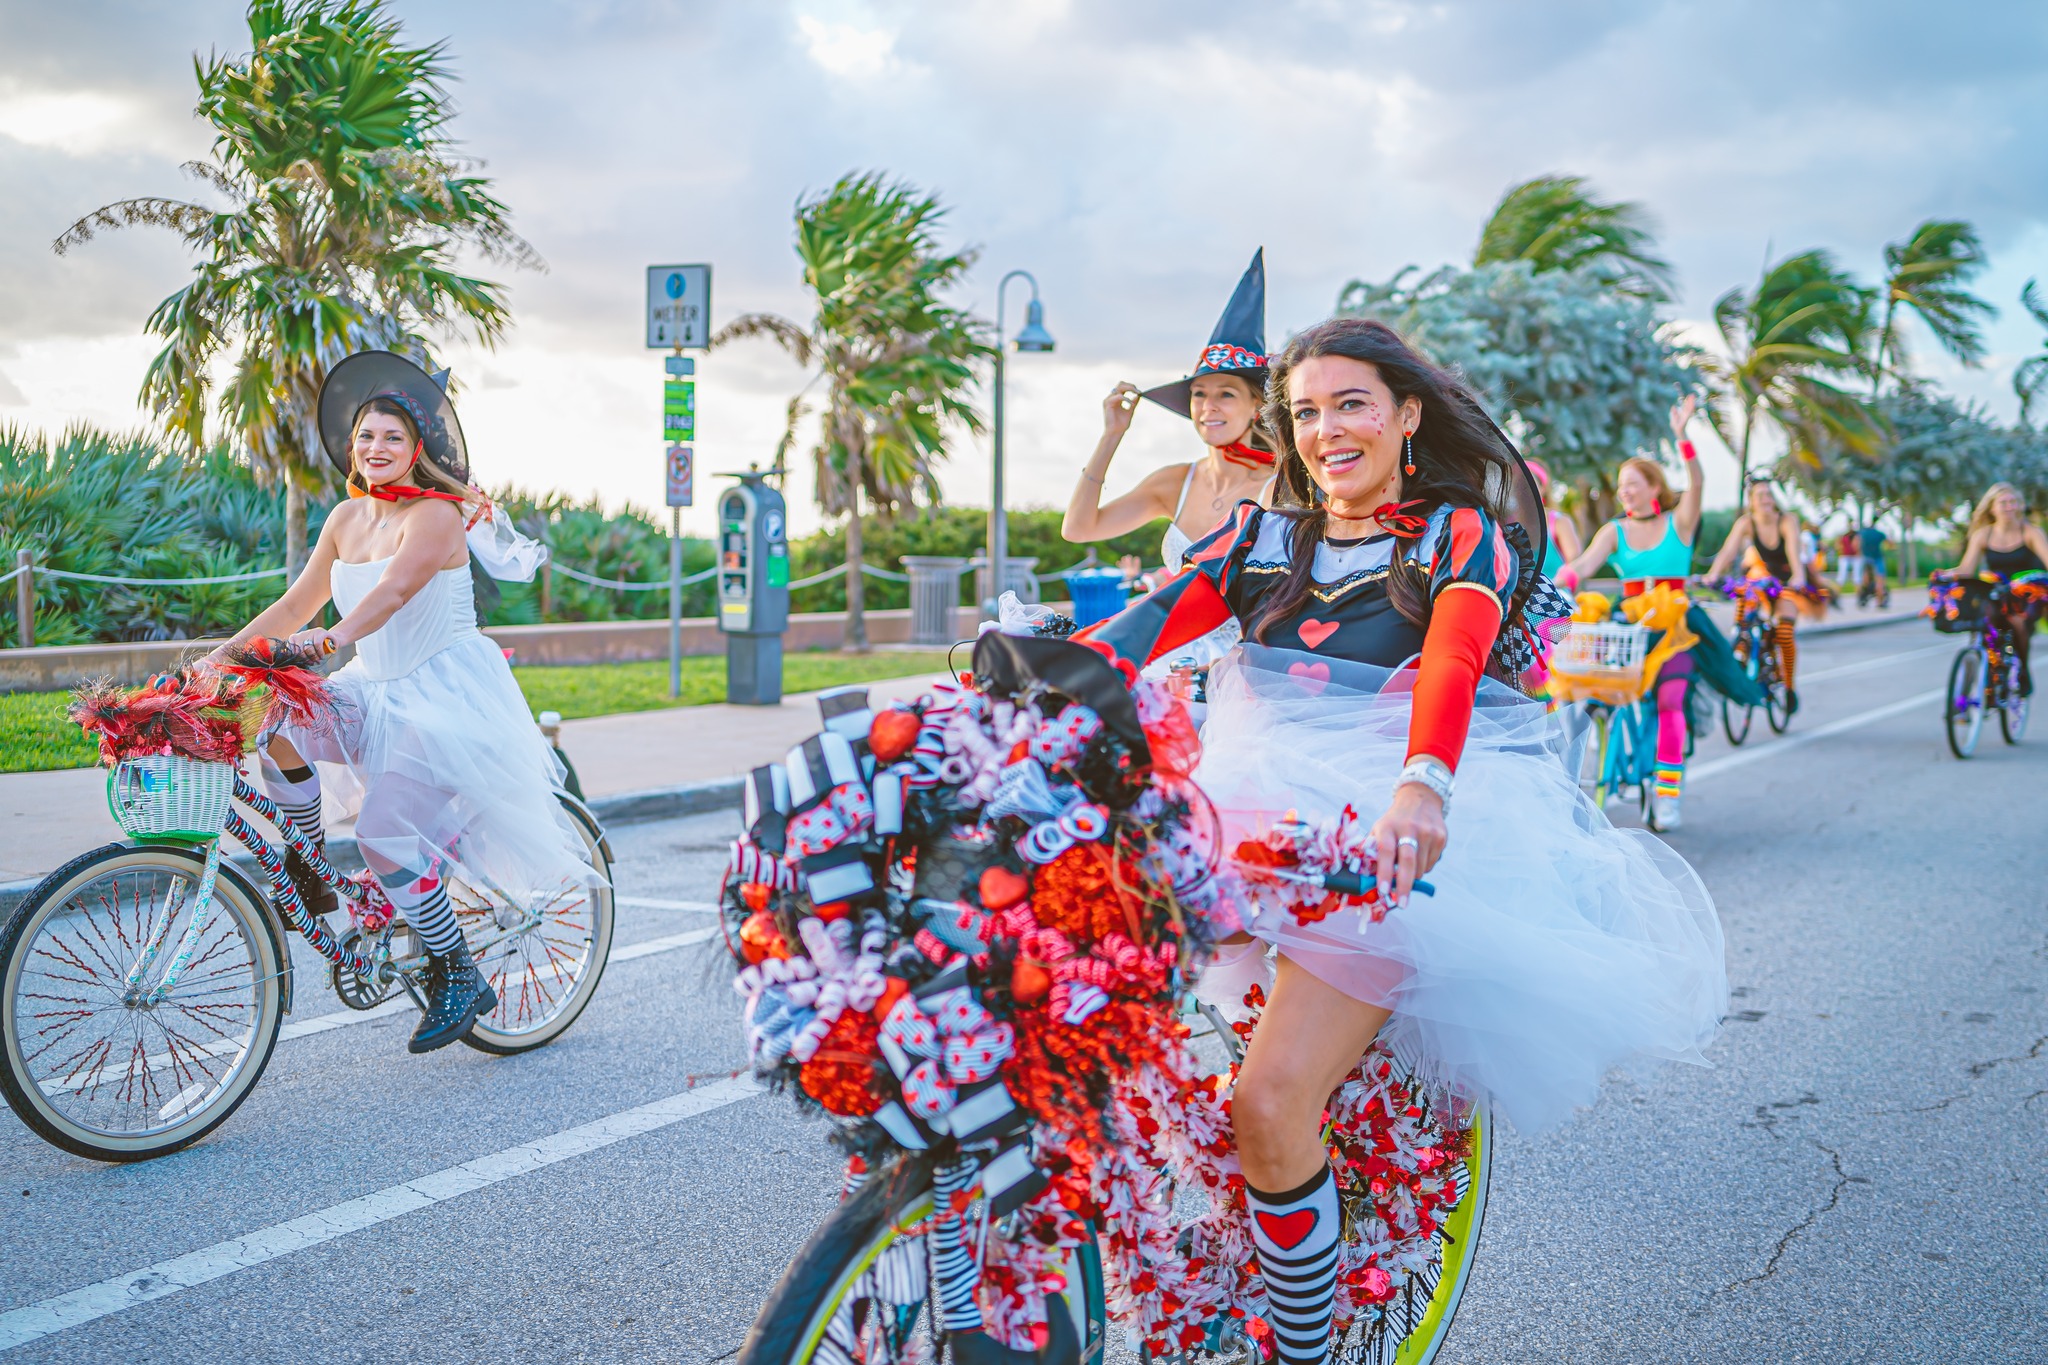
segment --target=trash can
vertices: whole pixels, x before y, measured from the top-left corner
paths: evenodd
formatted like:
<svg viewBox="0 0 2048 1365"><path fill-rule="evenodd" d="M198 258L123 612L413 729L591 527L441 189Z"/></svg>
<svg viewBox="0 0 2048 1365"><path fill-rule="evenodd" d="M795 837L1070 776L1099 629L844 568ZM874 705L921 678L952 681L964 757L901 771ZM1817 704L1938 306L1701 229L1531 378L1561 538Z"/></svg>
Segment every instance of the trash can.
<svg viewBox="0 0 2048 1365"><path fill-rule="evenodd" d="M1039 558L1007 556L1005 560L1005 589L1016 593L1021 602L1028 605L1039 603L1041 590L1039 581L1035 573ZM991 591L989 565L985 556L979 555L971 562L976 571L976 599L986 612L993 604L996 594Z"/></svg>
<svg viewBox="0 0 2048 1365"><path fill-rule="evenodd" d="M1063 576L1071 594L1074 618L1078 625L1086 626L1115 615L1123 610L1128 600L1124 575L1117 569L1097 568L1069 572Z"/></svg>
<svg viewBox="0 0 2048 1365"><path fill-rule="evenodd" d="M958 640L956 612L959 605L960 576L969 566L967 559L938 556L904 556L898 559L908 576L911 613L911 642L918 645L949 646Z"/></svg>

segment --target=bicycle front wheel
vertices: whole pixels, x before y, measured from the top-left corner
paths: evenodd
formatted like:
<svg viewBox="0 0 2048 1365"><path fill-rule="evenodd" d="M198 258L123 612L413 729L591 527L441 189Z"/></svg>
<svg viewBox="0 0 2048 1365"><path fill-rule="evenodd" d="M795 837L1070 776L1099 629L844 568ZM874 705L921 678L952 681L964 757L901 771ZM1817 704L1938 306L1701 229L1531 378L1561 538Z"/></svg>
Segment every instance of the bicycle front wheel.
<svg viewBox="0 0 2048 1365"><path fill-rule="evenodd" d="M451 898L468 941L488 945L476 954L478 967L498 998L495 1008L480 1018L462 1041L479 1051L508 1056L545 1046L573 1025L595 993L609 955L614 926L611 852L601 827L581 802L565 795L558 798L582 842L591 867L604 879L599 886L565 882L538 897L532 910L539 917L518 933L494 938L503 918L533 919L533 915L451 878Z"/></svg>
<svg viewBox="0 0 2048 1365"><path fill-rule="evenodd" d="M163 1155L193 1143L224 1122L247 1096L269 1062L281 1026L286 959L273 922L256 894L230 866L219 870L211 907L188 944L205 857L197 848L165 845L107 845L74 859L53 873L15 909L0 936L0 1091L31 1130L65 1151L101 1161L135 1161ZM159 999L151 998L176 958L188 959L174 987Z"/></svg>
<svg viewBox="0 0 2048 1365"><path fill-rule="evenodd" d="M2002 738L2009 745L2016 745L2024 735L2030 712L2030 698L2022 695L2020 669L2017 656L2008 654L2005 664L2007 670L2003 701L2000 708L1999 719Z"/></svg>
<svg viewBox="0 0 2048 1365"><path fill-rule="evenodd" d="M911 1159L875 1173L818 1228L763 1304L739 1353L737 1365L908 1365L938 1359L929 1250L919 1228L934 1214L931 1160ZM1107 1335L1100 1258L1092 1240L1076 1247L1065 1293L1049 1297L1050 1339L1039 1357L1048 1363L1078 1357L1091 1365L1101 1360Z"/></svg>
<svg viewBox="0 0 2048 1365"><path fill-rule="evenodd" d="M1944 700L1946 736L1951 751L1958 759L1969 759L1974 752L1982 729L1986 686L1985 652L1973 645L1959 653L1953 664Z"/></svg>
<svg viewBox="0 0 2048 1365"><path fill-rule="evenodd" d="M1724 695L1721 704L1723 728L1730 745L1738 747L1746 741L1753 723L1755 707L1739 703ZM1753 634L1743 631L1733 642L1733 651L1746 676L1755 681L1758 677L1757 640Z"/></svg>

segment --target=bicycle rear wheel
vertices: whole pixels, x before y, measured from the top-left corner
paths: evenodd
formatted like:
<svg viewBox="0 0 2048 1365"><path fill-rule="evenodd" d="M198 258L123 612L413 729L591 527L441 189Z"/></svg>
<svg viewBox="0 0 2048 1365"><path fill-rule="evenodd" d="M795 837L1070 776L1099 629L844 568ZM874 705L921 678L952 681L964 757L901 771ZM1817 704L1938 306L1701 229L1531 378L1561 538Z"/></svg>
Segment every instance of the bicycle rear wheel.
<svg viewBox="0 0 2048 1365"><path fill-rule="evenodd" d="M186 845L105 845L59 867L19 905L0 935L0 1091L23 1121L43 1139L73 1154L104 1161L139 1161L185 1148L223 1123L247 1096L269 1062L281 1026L287 963L277 929L261 898L230 865L219 868L210 911L176 986L159 1001L148 999L178 954L192 918L206 857ZM151 942L158 948L134 987L127 979Z"/></svg>
<svg viewBox="0 0 2048 1365"><path fill-rule="evenodd" d="M934 1213L933 1162L925 1156L876 1172L816 1229L762 1306L739 1353L737 1365L905 1365L938 1359L941 1338L936 1332L929 1250L920 1228ZM1067 1278L1068 1291L1049 1297L1048 1315L1053 1331L1040 1359L1049 1362L1078 1357L1085 1362L1100 1362L1107 1337L1099 1253L1091 1239L1076 1248ZM970 1227L979 1221L971 1205L966 1215Z"/></svg>
<svg viewBox="0 0 2048 1365"><path fill-rule="evenodd" d="M562 794L560 800L603 884L593 887L566 881L537 898L538 920L521 932L490 943L477 956L478 967L498 998L494 1009L479 1018L463 1043L494 1055L512 1055L550 1044L574 1023L594 995L608 959L614 925L611 855L602 828L581 802ZM484 941L503 923L526 919L528 912L451 877L449 892L466 937L472 942Z"/></svg>
<svg viewBox="0 0 2048 1365"><path fill-rule="evenodd" d="M2030 712L2030 698L2022 695L2019 663L2016 655L2008 654L2003 658L2006 671L2004 694L1999 713L1999 720L2002 738L2009 745L2016 745L2024 735Z"/></svg>
<svg viewBox="0 0 2048 1365"><path fill-rule="evenodd" d="M1953 754L1960 759L1968 759L1974 752L1982 729L1986 686L1986 656L1981 648L1973 645L1960 652L1954 660L1944 700L1944 714L1947 742Z"/></svg>

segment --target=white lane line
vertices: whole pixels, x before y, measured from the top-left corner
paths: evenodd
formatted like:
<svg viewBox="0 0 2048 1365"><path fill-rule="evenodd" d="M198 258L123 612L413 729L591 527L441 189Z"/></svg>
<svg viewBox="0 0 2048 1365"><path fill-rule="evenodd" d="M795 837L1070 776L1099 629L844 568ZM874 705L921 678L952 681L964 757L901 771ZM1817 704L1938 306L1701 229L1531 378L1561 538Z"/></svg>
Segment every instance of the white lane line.
<svg viewBox="0 0 2048 1365"><path fill-rule="evenodd" d="M619 895L614 895L614 903L621 906L703 914L719 914L719 907L711 902L664 899Z"/></svg>
<svg viewBox="0 0 2048 1365"><path fill-rule="evenodd" d="M716 1081L354 1199L0 1315L0 1352L336 1239L456 1197L701 1115L761 1093L758 1083L744 1076Z"/></svg>
<svg viewBox="0 0 2048 1365"><path fill-rule="evenodd" d="M411 999L402 994L367 1011L344 1010L284 1023L278 1033L281 1042L417 1010ZM722 935L719 928L695 930L648 940L612 950L607 964L617 963L660 954L711 940Z"/></svg>
<svg viewBox="0 0 2048 1365"><path fill-rule="evenodd" d="M1944 689L1937 688L1882 707L1850 716L1809 731L1753 748L1743 748L1731 754L1687 768L1686 778L1690 783L1770 758L1817 740L1859 728L1938 701L1944 696Z"/></svg>
<svg viewBox="0 0 2048 1365"><path fill-rule="evenodd" d="M1798 679L1801 684L1870 671L1901 661L1940 652L1951 652L1959 647L1951 643L1938 643L1926 647L1819 670L1802 670Z"/></svg>

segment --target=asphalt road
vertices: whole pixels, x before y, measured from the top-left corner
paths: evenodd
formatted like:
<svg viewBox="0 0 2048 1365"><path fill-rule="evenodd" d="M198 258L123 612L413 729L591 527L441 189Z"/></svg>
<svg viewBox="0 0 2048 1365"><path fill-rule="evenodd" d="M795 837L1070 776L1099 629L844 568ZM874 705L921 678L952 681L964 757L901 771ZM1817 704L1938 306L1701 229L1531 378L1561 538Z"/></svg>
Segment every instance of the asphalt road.
<svg viewBox="0 0 2048 1365"><path fill-rule="evenodd" d="M1786 741L1759 733L1735 758L1717 736L1696 755L1685 828L1669 838L1705 875L1727 928L1734 1011L1712 1053L1714 1066L1616 1077L1599 1105L1556 1134L1501 1143L1475 1283L1461 1308L1449 1358L1461 1362L2040 1361L2048 1309L2048 908L2048 730L2011 749L1991 730L1969 764L1947 756L1934 700L1889 707L1940 688L1954 644L1910 625L1814 640L1803 649L1804 705ZM742 1057L737 1011L715 943L686 941L712 921L682 904L710 898L736 818L719 814L614 831L622 905L618 946L597 1000L563 1040L525 1058L495 1059L461 1048L409 1058L403 1014L304 1032L341 1008L306 973L295 1023L253 1096L224 1128L194 1149L143 1166L107 1167L65 1156L0 1116L0 1345L22 1328L57 1329L0 1353L18 1361L715 1361L731 1357L767 1287L832 1199L836 1168L818 1128L727 1077Z"/></svg>

